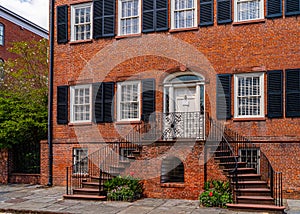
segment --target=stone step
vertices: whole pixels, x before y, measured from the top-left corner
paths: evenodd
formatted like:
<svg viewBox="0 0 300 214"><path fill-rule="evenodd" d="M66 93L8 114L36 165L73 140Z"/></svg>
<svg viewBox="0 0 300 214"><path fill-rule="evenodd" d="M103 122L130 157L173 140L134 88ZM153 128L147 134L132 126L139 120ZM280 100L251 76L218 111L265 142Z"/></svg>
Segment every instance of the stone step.
<svg viewBox="0 0 300 214"><path fill-rule="evenodd" d="M101 194L99 190L100 189L88 188L77 188L79 189L74 189L73 191L73 195L97 195L99 196Z"/></svg>
<svg viewBox="0 0 300 214"><path fill-rule="evenodd" d="M219 160L220 163L229 162L235 162L235 160L238 160L238 156L221 156L219 157L214 157L214 159L218 162Z"/></svg>
<svg viewBox="0 0 300 214"><path fill-rule="evenodd" d="M235 189L235 193L236 191L239 195L240 196L270 196L271 194L271 193L270 189L266 188L243 188L241 189Z"/></svg>
<svg viewBox="0 0 300 214"><path fill-rule="evenodd" d="M238 203L241 204L263 204L274 205L274 199L270 196L237 196Z"/></svg>
<svg viewBox="0 0 300 214"><path fill-rule="evenodd" d="M256 181L240 181L238 182L238 186L242 188L267 188L267 182L265 181L258 180ZM232 185L235 185L235 182L232 182Z"/></svg>
<svg viewBox="0 0 300 214"><path fill-rule="evenodd" d="M227 162L223 163L218 163L220 168L222 169L225 168L234 168L236 166L236 162ZM244 162L237 162L238 167L246 167L246 164L248 163Z"/></svg>
<svg viewBox="0 0 300 214"><path fill-rule="evenodd" d="M226 205L228 209L241 210L253 211L257 211L261 210L274 212L277 213L283 213L285 206L266 205L261 204L226 204Z"/></svg>
<svg viewBox="0 0 300 214"><path fill-rule="evenodd" d="M244 167L246 168L237 168L237 173L240 174L245 174L256 173L256 169L252 168L248 168ZM230 169L223 169L223 170L225 173L232 172L236 169L232 168L228 168Z"/></svg>
<svg viewBox="0 0 300 214"><path fill-rule="evenodd" d="M84 188L90 188L99 189L100 183L99 185L99 181L97 182L87 182L86 181L82 182L83 189Z"/></svg>
<svg viewBox="0 0 300 214"><path fill-rule="evenodd" d="M106 196L90 195L82 195L78 194L74 195L68 195L64 194L63 197L65 199L71 199L86 200L99 200L103 201L106 200Z"/></svg>
<svg viewBox="0 0 300 214"><path fill-rule="evenodd" d="M261 179L261 174L249 173L251 174L237 174L237 177L239 181L256 181ZM233 178L234 175L228 175L229 178Z"/></svg>

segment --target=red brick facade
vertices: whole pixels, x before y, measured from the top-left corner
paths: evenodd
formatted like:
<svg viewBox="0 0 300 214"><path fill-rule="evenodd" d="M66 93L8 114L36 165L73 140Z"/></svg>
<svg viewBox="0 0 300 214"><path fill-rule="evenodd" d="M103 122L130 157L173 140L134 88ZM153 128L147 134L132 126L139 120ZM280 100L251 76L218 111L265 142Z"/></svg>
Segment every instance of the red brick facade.
<svg viewBox="0 0 300 214"><path fill-rule="evenodd" d="M65 185L65 167L72 165L72 152L74 147L80 147L89 148L89 153L95 149L100 142L114 142L121 136L126 136L128 129L136 124L128 122L98 123L91 122L82 124L70 123L70 115L68 124L64 125L57 124L57 86L70 86L100 82L121 82L127 80L142 80L148 78L155 78L156 88L155 107L157 112L163 112L164 81L170 74L183 73L192 71L204 77L205 81L205 112L216 119L216 75L221 74L232 74L231 85L231 114L235 115L234 104L234 75L246 73L264 73L264 93L263 117L241 119L232 117L224 123L241 135L248 137L260 145L275 169L283 173L283 188L285 192L285 197L294 198L300 198L300 194L299 163L298 153L300 142L300 117L285 117L285 93L283 93L283 116L279 118L268 118L268 110L267 71L274 70L282 70L285 79L287 69L300 69L300 23L297 16L285 16L274 19L263 19L246 22L236 22L225 24L217 24L217 7L214 6L214 22L212 26L200 27L178 30L168 30L163 32L125 36L118 36L100 39L93 39L82 42L68 42L64 44L55 43L54 54L54 89L53 132L54 166L53 171L54 185ZM141 155L137 160L151 160L142 169L133 163L131 167L127 172L132 171L139 175L154 174L151 178L145 181L145 193L147 197L196 199L202 190L204 182L204 170L202 153L204 142L200 142L188 152L179 148L169 153L180 158L182 153L184 154L183 162L185 167L185 184L160 184L160 177L161 157L156 160L157 155L173 149L171 144L143 146ZM221 179L225 178L211 159L207 165L207 179ZM69 29L68 38L71 33L71 12L70 7L74 4L90 1L73 1L71 5L69 1L58 0L55 6L68 5ZM114 111L113 117L117 119L117 84L115 84ZM43 172L41 178L42 184L46 179L47 173ZM199 15L201 2L197 1L197 9ZM42 155L46 148L46 144L42 144ZM68 102L69 114L70 114L70 102ZM171 15L169 15L169 27L171 20ZM42 168L47 169L43 162ZM116 18L115 25L119 23Z"/></svg>

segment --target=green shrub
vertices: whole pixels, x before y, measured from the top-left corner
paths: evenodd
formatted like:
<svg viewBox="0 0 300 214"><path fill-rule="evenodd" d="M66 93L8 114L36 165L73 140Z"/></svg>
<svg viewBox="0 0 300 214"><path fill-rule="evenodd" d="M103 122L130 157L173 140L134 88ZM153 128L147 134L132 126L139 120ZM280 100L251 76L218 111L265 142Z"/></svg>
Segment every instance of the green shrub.
<svg viewBox="0 0 300 214"><path fill-rule="evenodd" d="M200 202L201 205L207 207L221 207L225 208L227 203L232 203L232 195L229 182L219 181L213 181L209 182L205 182L204 187L204 192L200 194L199 198Z"/></svg>
<svg viewBox="0 0 300 214"><path fill-rule="evenodd" d="M105 182L104 186L106 191L107 191L107 196L108 200L127 201L133 201L138 199L142 197L143 187L143 186L140 180L131 176L121 177L123 176L118 176L114 178L106 182Z"/></svg>

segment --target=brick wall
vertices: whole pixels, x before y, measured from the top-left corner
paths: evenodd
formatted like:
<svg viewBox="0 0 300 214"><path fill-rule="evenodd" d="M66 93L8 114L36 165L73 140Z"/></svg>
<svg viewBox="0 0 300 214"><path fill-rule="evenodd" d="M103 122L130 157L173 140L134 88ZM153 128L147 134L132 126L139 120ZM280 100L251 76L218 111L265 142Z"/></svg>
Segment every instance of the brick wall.
<svg viewBox="0 0 300 214"><path fill-rule="evenodd" d="M300 41L298 37L299 33L299 20L295 17L284 17L276 19L266 19L256 23L217 25L215 21L214 26L175 32L171 31L153 34L143 34L127 38L110 38L94 40L81 43L75 42L60 45L55 42L54 63L54 128L54 180L56 184L64 184L64 168L71 163L71 149L77 143L89 146L89 142L113 141L120 136L124 136L131 125L115 123L109 124L87 124L79 126L74 124L64 125L56 125L56 87L62 85L69 85L108 81L116 82L131 79L155 78L156 82L156 111L162 112L163 106L162 85L165 77L172 73L185 71L190 69L204 76L206 81L205 90L205 100L206 110L210 115L215 116L215 81L216 74L233 73L263 72L270 70L300 68L299 53ZM266 117L262 121L250 120L243 121L233 120L228 120L226 124L241 135L248 136L254 140L262 141L262 149L269 148L273 152L266 152L268 157L278 157L282 162L274 162L274 167L282 169L284 175L284 190L295 193L299 185L298 169L290 167L292 162L296 165L298 160L295 151L300 139L300 118L290 118L270 119ZM180 197L189 198L186 194L190 191L193 199L198 194L203 184L202 171L202 165L197 165L191 154L199 155L199 151L193 151L184 162L188 171L187 176L194 175L184 186L170 187L161 187L158 174L145 182L146 194L150 197ZM144 148L141 159L147 159L168 150L169 145ZM222 178L214 163L211 159L208 165L210 178ZM159 170L160 162L157 158L155 164L148 164L146 169L153 173ZM68 0L55 1L57 5L68 4ZM267 113L266 100L266 81L265 84L265 113ZM285 145L284 153L283 151L276 145Z"/></svg>
<svg viewBox="0 0 300 214"><path fill-rule="evenodd" d="M5 184L9 183L8 182L8 176L9 172L8 165L8 150L6 149L0 149L0 164L1 162L0 167L0 183Z"/></svg>

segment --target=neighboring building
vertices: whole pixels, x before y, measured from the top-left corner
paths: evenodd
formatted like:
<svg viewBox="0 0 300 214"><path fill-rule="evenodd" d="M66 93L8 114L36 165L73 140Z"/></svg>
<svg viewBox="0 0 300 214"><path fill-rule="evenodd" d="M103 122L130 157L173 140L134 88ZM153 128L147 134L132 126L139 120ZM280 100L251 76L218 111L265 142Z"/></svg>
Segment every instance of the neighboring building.
<svg viewBox="0 0 300 214"><path fill-rule="evenodd" d="M12 42L25 41L35 40L39 40L43 38L48 38L48 31L24 18L5 8L0 5L0 61L5 63L5 61L9 59L13 59L17 57L17 55L9 52L8 49L11 45ZM39 183L39 175L34 176L34 177L17 174L13 174L11 164L13 162L12 157L7 154L7 150L0 150L0 158L1 162L0 169L0 183L17 182L26 182L33 183L31 182ZM0 83L3 76L3 69L0 68ZM10 160L10 164L8 163L8 159ZM30 149L33 150L33 148Z"/></svg>
<svg viewBox="0 0 300 214"><path fill-rule="evenodd" d="M283 198L300 198L299 160L300 142L300 44L299 0L138 0L120 0L68 1L62 0L55 3L56 40L54 48L53 173L53 185L64 185L89 179L101 169L114 175L133 173L144 180L145 197L197 199L204 186L204 181L212 179L226 179L226 169L223 165L233 162L229 168L235 168L235 163L244 170L254 186L258 183L276 188L276 192L281 193L281 187L274 183L269 162L276 172L282 172ZM239 198L239 204L243 200L253 202L258 199L274 202L278 197L271 189L271 198L245 198ZM214 142L220 142L225 146L211 158ZM47 165L44 165L41 177L42 183L46 183L48 178ZM47 142L42 145L43 157L47 158ZM66 179L66 167L71 167L70 178ZM129 164L126 160L134 155L136 160ZM85 178L77 181L71 180L81 175ZM241 197L246 189L235 195ZM252 187L251 192L261 191ZM229 156L226 161L222 154ZM219 131L225 127L224 133Z"/></svg>

